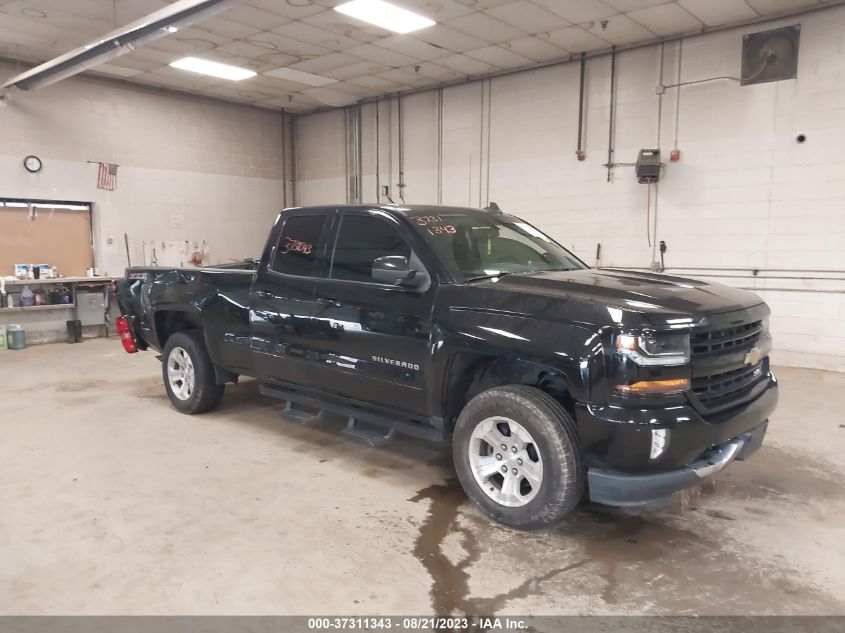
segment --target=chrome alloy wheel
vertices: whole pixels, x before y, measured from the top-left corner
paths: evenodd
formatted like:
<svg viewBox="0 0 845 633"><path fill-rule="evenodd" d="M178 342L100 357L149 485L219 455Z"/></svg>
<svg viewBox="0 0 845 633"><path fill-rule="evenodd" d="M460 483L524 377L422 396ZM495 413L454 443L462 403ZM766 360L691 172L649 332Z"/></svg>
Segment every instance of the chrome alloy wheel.
<svg viewBox="0 0 845 633"><path fill-rule="evenodd" d="M195 380L194 367L190 357L186 350L181 347L174 347L170 352L167 361L167 375L171 390L175 396L181 400L188 400L191 396L195 387Z"/></svg>
<svg viewBox="0 0 845 633"><path fill-rule="evenodd" d="M472 432L469 444L469 462L474 478L484 492L497 503L509 507L520 507L529 503L539 492L543 477L543 464L536 444L529 432L520 424L507 417L495 416L482 420Z"/></svg>

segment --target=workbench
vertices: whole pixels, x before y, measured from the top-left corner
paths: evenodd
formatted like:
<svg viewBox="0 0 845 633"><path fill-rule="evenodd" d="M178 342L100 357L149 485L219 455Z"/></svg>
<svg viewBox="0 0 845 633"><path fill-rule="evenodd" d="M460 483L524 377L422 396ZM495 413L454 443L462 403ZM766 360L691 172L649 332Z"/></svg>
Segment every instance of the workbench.
<svg viewBox="0 0 845 633"><path fill-rule="evenodd" d="M116 306L113 300L113 282L121 277L95 276L97 277L65 277L34 279L5 279L5 288L7 293L11 292L14 296L15 307L7 308L3 297L3 305L0 309L0 325L20 324L26 330L27 345L67 340L67 320L78 320L82 321L84 337L107 336L112 318L117 312ZM47 304L25 307L20 306L20 293L25 285L34 291L39 288L59 287L63 285L70 290L73 300L68 304Z"/></svg>

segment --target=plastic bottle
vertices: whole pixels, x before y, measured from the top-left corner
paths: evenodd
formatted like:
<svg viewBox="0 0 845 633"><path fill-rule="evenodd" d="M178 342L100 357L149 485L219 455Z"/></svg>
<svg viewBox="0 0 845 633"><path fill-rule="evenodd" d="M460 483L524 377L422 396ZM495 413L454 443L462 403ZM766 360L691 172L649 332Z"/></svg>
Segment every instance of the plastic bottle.
<svg viewBox="0 0 845 633"><path fill-rule="evenodd" d="M14 301L12 293L8 293L6 297L6 307L11 308L15 307L14 306Z"/></svg>
<svg viewBox="0 0 845 633"><path fill-rule="evenodd" d="M22 307L28 307L34 305L34 294L30 289L28 285L25 285L21 293L21 299L20 299Z"/></svg>

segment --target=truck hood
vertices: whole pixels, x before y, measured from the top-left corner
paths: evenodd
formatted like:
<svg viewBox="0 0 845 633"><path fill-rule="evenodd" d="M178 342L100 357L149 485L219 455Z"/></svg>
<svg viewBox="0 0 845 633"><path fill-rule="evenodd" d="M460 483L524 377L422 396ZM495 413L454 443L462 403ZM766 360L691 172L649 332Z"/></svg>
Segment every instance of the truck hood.
<svg viewBox="0 0 845 633"><path fill-rule="evenodd" d="M665 325L668 320L692 316L693 322L708 315L745 309L763 303L754 293L725 286L682 277L644 272L635 272L612 269L557 271L509 275L484 283L487 288L512 292L513 308L519 307L518 295L538 295L563 301L587 302L610 316L611 320L617 322L621 320L614 315L613 310L640 314L657 327Z"/></svg>

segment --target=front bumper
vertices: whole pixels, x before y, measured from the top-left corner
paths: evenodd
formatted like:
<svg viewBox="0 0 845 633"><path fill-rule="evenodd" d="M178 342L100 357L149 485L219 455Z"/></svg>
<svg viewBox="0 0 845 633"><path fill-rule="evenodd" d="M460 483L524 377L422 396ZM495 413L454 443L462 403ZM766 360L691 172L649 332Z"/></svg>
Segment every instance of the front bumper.
<svg viewBox="0 0 845 633"><path fill-rule="evenodd" d="M767 429L767 420L757 427L710 449L697 460L688 466L673 471L643 475L634 475L598 469L588 469L588 482L590 501L615 506L638 506L654 504L665 500L675 492L693 486L724 469L733 460L744 460L756 451L761 445Z"/></svg>
<svg viewBox="0 0 845 633"><path fill-rule="evenodd" d="M657 474L684 468L697 460L708 447L722 444L751 430L769 418L775 409L778 401L778 384L773 374L769 373L752 394L752 398L733 408L706 415L690 404L680 404L659 407L651 406L640 408L580 403L575 406L576 420L584 463L589 468L635 475ZM649 455L653 428L671 430L671 437L665 453L656 460L650 460Z"/></svg>
<svg viewBox="0 0 845 633"><path fill-rule="evenodd" d="M645 505L663 500L674 492L691 486L724 468L731 460L747 458L761 443L766 431L766 424L778 402L778 385L775 377L770 371L749 400L730 409L706 416L690 404L640 408L606 405L576 404L576 417L583 459L586 466L590 499L610 505ZM668 446L662 455L652 461L649 457L653 429L670 430Z"/></svg>

